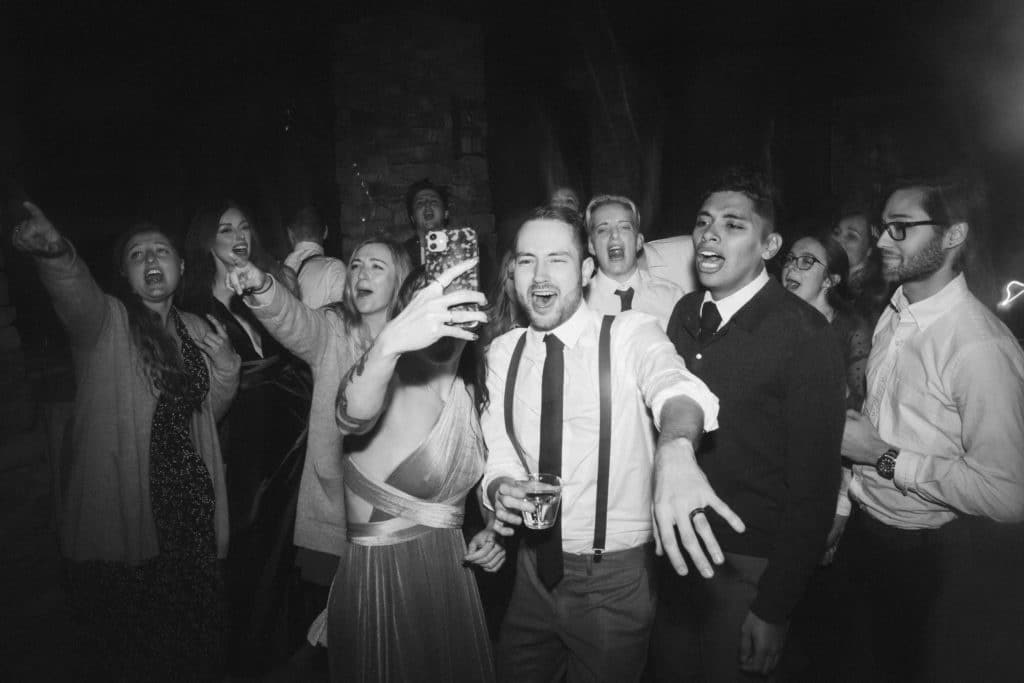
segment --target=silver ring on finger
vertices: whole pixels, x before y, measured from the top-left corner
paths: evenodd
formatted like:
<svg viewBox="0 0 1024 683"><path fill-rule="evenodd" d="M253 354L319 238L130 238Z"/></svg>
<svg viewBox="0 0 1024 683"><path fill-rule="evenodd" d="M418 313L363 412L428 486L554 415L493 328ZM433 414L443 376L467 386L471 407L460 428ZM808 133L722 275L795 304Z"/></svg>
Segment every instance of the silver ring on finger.
<svg viewBox="0 0 1024 683"><path fill-rule="evenodd" d="M688 514L691 524L693 524L695 516L699 514L704 514L706 517L706 507L697 507Z"/></svg>

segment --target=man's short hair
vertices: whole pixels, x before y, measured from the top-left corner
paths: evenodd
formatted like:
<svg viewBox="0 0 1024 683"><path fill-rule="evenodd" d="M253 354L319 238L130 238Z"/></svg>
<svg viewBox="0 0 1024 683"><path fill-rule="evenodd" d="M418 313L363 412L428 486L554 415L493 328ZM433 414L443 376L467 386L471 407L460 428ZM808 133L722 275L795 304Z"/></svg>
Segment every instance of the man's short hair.
<svg viewBox="0 0 1024 683"><path fill-rule="evenodd" d="M436 185L428 178L424 178L410 185L407 191L405 199L408 217L412 220L413 214L413 204L418 193L425 190L432 190L438 194L442 203L443 211L447 211L449 201L447 187Z"/></svg>
<svg viewBox="0 0 1024 683"><path fill-rule="evenodd" d="M588 237L594 228L592 220L593 212L602 206L610 204L614 204L619 205L629 210L632 214L632 219L636 232L640 233L640 215L637 207L632 200L624 196L606 194L594 197L588 204L585 211L584 223Z"/></svg>
<svg viewBox="0 0 1024 683"><path fill-rule="evenodd" d="M315 207L307 205L298 210L288 225L295 241L311 240L319 242L323 237L324 224L319 213Z"/></svg>
<svg viewBox="0 0 1024 683"><path fill-rule="evenodd" d="M726 169L712 182L707 190L703 193L701 203L705 201L713 194L720 192L736 192L742 194L751 200L755 213L759 216L768 224L769 232L773 232L775 228L777 205L776 191L765 172L755 168L744 166L734 166Z"/></svg>
<svg viewBox="0 0 1024 683"><path fill-rule="evenodd" d="M587 236L579 213L565 206L548 204L538 207L532 210L522 222L516 232L513 249L513 253L518 245L518 235L527 222L539 220L551 220L564 223L571 228L573 241L579 253L579 259L581 263L589 254L586 246L587 242Z"/></svg>

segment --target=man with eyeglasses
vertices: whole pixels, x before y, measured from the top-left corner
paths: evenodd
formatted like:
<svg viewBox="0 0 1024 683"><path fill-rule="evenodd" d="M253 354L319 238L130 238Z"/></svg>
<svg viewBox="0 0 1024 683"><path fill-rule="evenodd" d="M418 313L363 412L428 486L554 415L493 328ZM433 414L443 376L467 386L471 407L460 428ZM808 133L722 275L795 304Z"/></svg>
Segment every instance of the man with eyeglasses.
<svg viewBox="0 0 1024 683"><path fill-rule="evenodd" d="M693 233L698 278L707 291L687 294L675 307L666 332L687 365L720 399L719 430L702 438L697 456L713 488L748 523L744 534L733 533L712 511L692 510L695 526L712 528L725 554L725 562L707 582L664 572L652 656L657 680L729 681L772 674L781 660L790 618L825 550L840 481L840 444L844 411L844 372L842 358L826 318L767 275L766 264L782 246L781 236L775 232L774 196L765 178L756 172L737 170L727 172L705 196Z"/></svg>
<svg viewBox="0 0 1024 683"><path fill-rule="evenodd" d="M853 603L867 608L866 619L860 622L878 668L871 677L895 680L1023 680L1019 643L1022 624L1021 544L1024 510L1024 353L1008 329L971 293L964 275L984 214L983 196L975 184L964 177L919 179L902 183L890 194L883 213L883 233L878 242L885 279L900 285L876 326L868 368L868 393L861 413L848 410L842 450L854 464L850 494L856 505L836 560L849 565L858 592Z"/></svg>

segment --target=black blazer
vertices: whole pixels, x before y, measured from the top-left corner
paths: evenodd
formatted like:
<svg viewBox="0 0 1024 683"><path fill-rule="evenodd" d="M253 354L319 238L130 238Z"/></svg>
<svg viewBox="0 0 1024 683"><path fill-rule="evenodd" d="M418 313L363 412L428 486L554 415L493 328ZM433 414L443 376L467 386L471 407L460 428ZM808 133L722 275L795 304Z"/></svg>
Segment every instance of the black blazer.
<svg viewBox="0 0 1024 683"><path fill-rule="evenodd" d="M748 530L738 535L714 513L710 521L723 550L769 559L751 609L764 620L777 624L789 617L825 549L826 537L833 520L840 477L840 447L845 418L845 375L839 346L825 317L772 279L716 333L703 349L697 341L703 292L690 293L677 303L666 330L689 369L704 381L720 400L719 429L704 436L698 448L698 459L716 493L741 517Z"/></svg>

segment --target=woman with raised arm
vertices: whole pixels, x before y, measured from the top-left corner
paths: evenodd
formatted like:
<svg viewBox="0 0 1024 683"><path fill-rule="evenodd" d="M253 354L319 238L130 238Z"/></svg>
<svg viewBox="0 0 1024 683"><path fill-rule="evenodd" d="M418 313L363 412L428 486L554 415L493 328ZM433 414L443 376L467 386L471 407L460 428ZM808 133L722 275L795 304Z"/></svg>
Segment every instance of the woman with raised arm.
<svg viewBox="0 0 1024 683"><path fill-rule="evenodd" d="M403 310L384 327L370 349L343 379L337 401L337 424L347 436L344 469L349 543L342 556L331 592L328 620L331 678L336 681L490 681L494 674L486 622L470 563L496 572L506 554L489 527L474 536L467 546L460 531L467 494L482 476L485 454L477 413L486 402L480 368L473 360L475 333L458 324L486 322L483 312L450 310L453 305L485 303L482 293L463 291L443 294L444 287L476 262L470 261L447 270L436 280L428 280L421 268L410 276L399 295Z"/></svg>
<svg viewBox="0 0 1024 683"><path fill-rule="evenodd" d="M213 316L223 325L242 360L239 391L232 408L219 426L224 451L232 540L227 560L226 575L229 605L229 674L260 675L286 660L295 646L287 621L279 617L295 606L290 603L295 550L291 539L305 446L304 439L310 404L309 371L271 336L226 282L229 269L236 263L252 263L294 289L294 273L276 263L261 247L259 235L248 213L235 203L226 201L198 210L186 235L185 259L189 266L182 284L181 306L187 310Z"/></svg>
<svg viewBox="0 0 1024 683"><path fill-rule="evenodd" d="M295 518L294 538L308 605L306 625L324 608L346 537L344 494L342 482L342 435L336 426L334 404L342 377L367 349L385 324L396 303L399 289L412 267L405 247L388 239L374 238L364 242L355 249L349 262L342 301L316 310L307 307L285 287L250 261L231 268L228 282L234 291L245 295L243 299L258 321L279 343L311 367L313 378L313 399L308 419L308 437Z"/></svg>
<svg viewBox="0 0 1024 683"><path fill-rule="evenodd" d="M39 275L71 340L77 384L72 431L70 473L60 531L62 553L67 561L68 596L78 662L76 679L113 681L218 680L223 676L223 584L218 563L228 548L228 517L224 476L215 420L225 413L237 389L239 361L221 325L178 310L172 302L185 266L167 233L149 222L135 225L120 237L115 255L122 279L116 296L104 295L74 249L35 205L24 204L31 216L14 230L13 246L34 256Z"/></svg>

